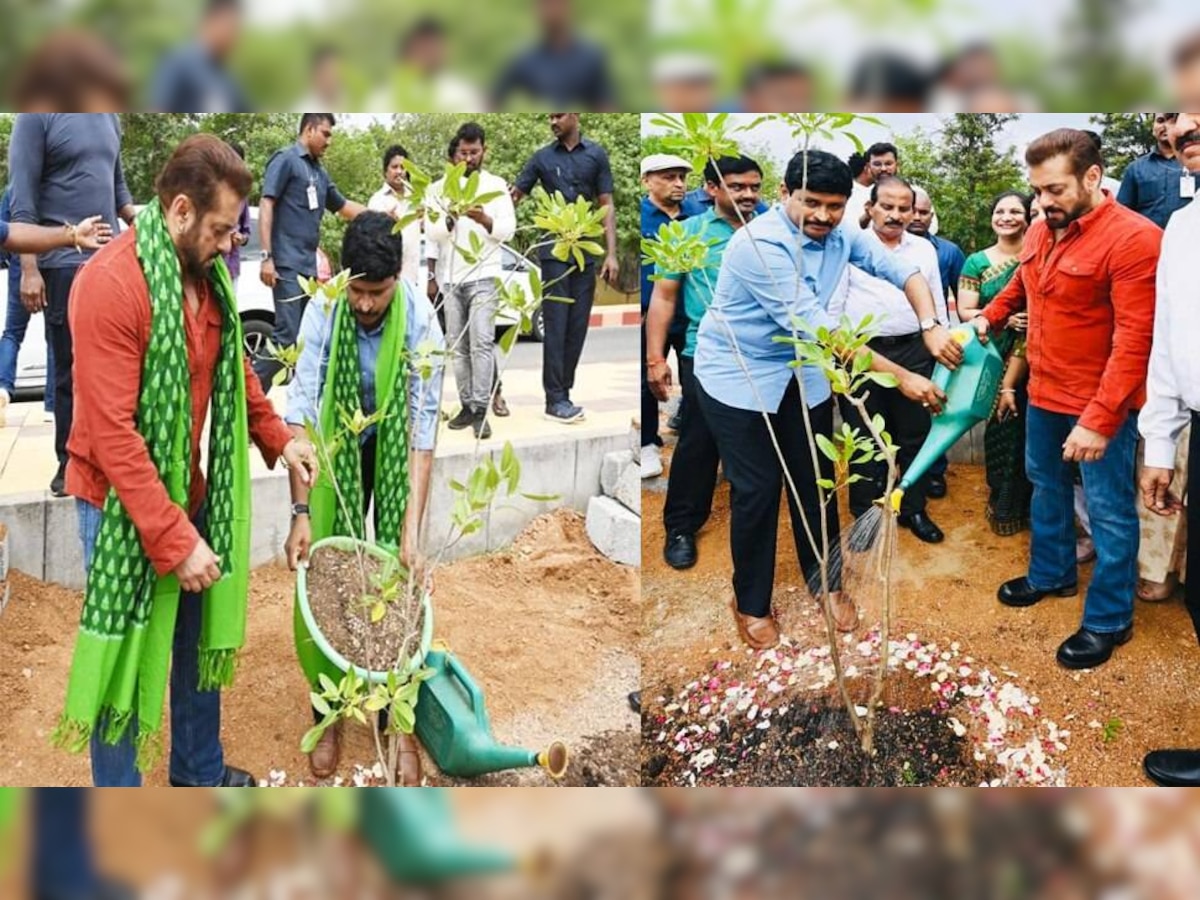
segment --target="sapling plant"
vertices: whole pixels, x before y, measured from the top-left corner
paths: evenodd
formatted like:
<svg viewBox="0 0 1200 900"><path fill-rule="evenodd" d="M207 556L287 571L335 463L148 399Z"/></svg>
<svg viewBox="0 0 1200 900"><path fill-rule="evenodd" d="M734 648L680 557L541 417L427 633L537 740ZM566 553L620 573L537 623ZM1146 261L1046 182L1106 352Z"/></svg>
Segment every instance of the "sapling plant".
<svg viewBox="0 0 1200 900"><path fill-rule="evenodd" d="M340 512L351 527L360 578L352 611L370 625L381 623L391 608L399 605L407 630L385 677L368 681L351 665L339 680L322 674L309 697L320 718L301 740L301 750L311 752L328 729L346 720L368 725L380 712L386 715L383 738L373 727L376 755L389 785L393 786L400 749L399 734L413 734L420 683L433 674L420 660L422 610L432 587L433 573L458 543L486 526L488 512L498 504L522 499L534 502L554 501L557 497L521 491L521 462L509 441L498 454L483 451L477 436L474 467L464 481L449 480L454 501L445 535L423 562L407 567L397 558L391 558L374 574L368 571L365 534L331 463L341 448L358 445L364 433L398 412L381 408L370 414L360 409L338 409L335 433L327 434L310 421L304 427L316 451L320 468L330 480ZM528 253L548 245L554 258L584 267L588 256L603 255L603 248L595 239L603 236L604 211L581 198L572 203L538 188L531 195L535 205L534 226L545 235ZM413 210L423 210L425 216L457 218L500 195L478 192L478 173L466 175L464 165L446 165L444 186L436 202L426 202L433 179L407 159ZM531 332L534 317L545 300L567 302L548 293L554 283L544 284L535 265L529 265L528 288L508 275L496 277L497 314L505 313L518 321L504 331L499 341L505 360L519 335ZM401 369L417 375L428 392L456 348L428 338L402 352ZM304 278L300 283L305 296L332 316L338 303L344 303L352 274L344 269L325 282ZM271 346L268 351L281 367L274 380L277 386L291 379L304 347L283 347ZM455 277L467 281L487 250L473 231L465 246L455 246L467 268ZM395 222L396 233L422 214L415 211ZM426 546L426 521L421 522L414 546Z"/></svg>
<svg viewBox="0 0 1200 900"><path fill-rule="evenodd" d="M797 378L814 473L819 472L818 453L834 463L835 479L818 478L816 484L822 511L836 501L837 494L864 476L853 468L869 463L886 465L889 495L897 479L896 449L880 417L867 415L865 404L868 390L895 388L895 377L871 370L872 358L866 345L875 334L870 316L857 324L844 317L837 328L813 327L793 315L789 333L775 338L794 347L793 367L812 365L824 374L834 394L847 399L866 423L867 434L845 424L831 436L813 432L803 379ZM824 613L826 632L838 690L864 752L873 753L875 712L882 696L886 674L891 610L891 559L895 544L895 516L880 512L882 527L878 546L883 607L880 629L881 661L865 712L853 699L842 664L833 604L831 569L842 548L833 545L824 514L814 526L803 513L799 492L785 463L778 438L739 347L736 334L719 309L711 306L707 314L725 333L757 402L790 493L801 512L804 534L819 562L818 584L812 584ZM727 114L685 113L655 116L650 122L663 130L663 148L692 160L697 170L722 157L741 154ZM710 293L715 286L708 283L705 262L710 249L707 241L687 234L680 223L663 224L656 236L642 241L642 257L664 271L704 279ZM760 116L739 130L752 130L770 121L786 125L805 155L800 190L807 190L807 154L815 139L843 135L861 150L863 141L847 129L858 120L878 124L878 119L846 113L788 113ZM800 289L804 275L802 253L796 253L795 291ZM775 276L764 262L763 268L774 281Z"/></svg>

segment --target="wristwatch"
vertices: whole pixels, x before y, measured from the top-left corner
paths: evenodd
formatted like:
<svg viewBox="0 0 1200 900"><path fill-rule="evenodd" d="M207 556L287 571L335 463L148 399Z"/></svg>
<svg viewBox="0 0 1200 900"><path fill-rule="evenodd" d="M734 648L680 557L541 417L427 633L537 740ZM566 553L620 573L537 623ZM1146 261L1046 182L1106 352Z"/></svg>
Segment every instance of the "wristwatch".
<svg viewBox="0 0 1200 900"><path fill-rule="evenodd" d="M291 514L293 518L295 518L302 515L307 516L311 513L308 504L294 503L291 508Z"/></svg>
<svg viewBox="0 0 1200 900"><path fill-rule="evenodd" d="M260 261L265 262L271 260L273 257L273 253L269 250L264 249L260 251Z"/></svg>
<svg viewBox="0 0 1200 900"><path fill-rule="evenodd" d="M919 321L920 332L924 333L938 326L944 326L944 323L936 317L930 317Z"/></svg>

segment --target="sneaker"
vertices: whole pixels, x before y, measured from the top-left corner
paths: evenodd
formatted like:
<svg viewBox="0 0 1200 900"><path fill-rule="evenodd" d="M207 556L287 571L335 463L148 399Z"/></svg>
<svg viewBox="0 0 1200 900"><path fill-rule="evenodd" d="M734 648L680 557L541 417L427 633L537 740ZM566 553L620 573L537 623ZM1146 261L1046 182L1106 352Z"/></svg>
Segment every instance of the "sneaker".
<svg viewBox="0 0 1200 900"><path fill-rule="evenodd" d="M546 406L544 416L547 420L559 422L565 424L573 424L583 419L583 410L567 401L559 401Z"/></svg>
<svg viewBox="0 0 1200 900"><path fill-rule="evenodd" d="M8 390L4 388L0 388L0 409L7 407L11 401L11 396Z"/></svg>
<svg viewBox="0 0 1200 900"><path fill-rule="evenodd" d="M642 446L640 451L641 471L641 476L643 480L657 477L661 475L664 469L661 454L661 448L653 444Z"/></svg>
<svg viewBox="0 0 1200 900"><path fill-rule="evenodd" d="M488 422L486 413L483 409L474 414L471 424L474 433L477 438L483 440L489 439L492 435L492 431Z"/></svg>
<svg viewBox="0 0 1200 900"><path fill-rule="evenodd" d="M55 415L53 410L44 410L43 417L44 423L49 424L55 424Z"/></svg>
<svg viewBox="0 0 1200 900"><path fill-rule="evenodd" d="M461 430L472 426L475 419L475 415L472 409L468 406L464 405L455 417L449 420L448 427L453 430Z"/></svg>

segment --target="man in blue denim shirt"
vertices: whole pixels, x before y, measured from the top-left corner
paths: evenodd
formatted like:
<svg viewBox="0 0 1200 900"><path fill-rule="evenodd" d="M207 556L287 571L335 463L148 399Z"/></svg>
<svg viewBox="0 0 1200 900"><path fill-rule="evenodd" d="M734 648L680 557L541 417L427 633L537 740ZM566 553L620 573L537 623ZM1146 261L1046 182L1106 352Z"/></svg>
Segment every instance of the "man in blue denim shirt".
<svg viewBox="0 0 1200 900"><path fill-rule="evenodd" d="M839 531L836 503L822 508L815 479L833 477L832 463L821 456L819 472L814 472L801 403L807 404L814 434L830 435L833 427L833 399L826 377L815 367L792 368L796 350L774 339L792 335L798 318L812 328L837 326L827 312L828 303L848 263L903 288L919 320L925 343L933 356L953 368L961 361L961 350L938 319L930 287L914 266L905 266L860 233L839 228L852 187L849 166L824 150L794 155L784 178L789 197L739 231L728 244L711 306L698 331L695 358L698 400L716 441L731 490L731 536L735 620L743 640L756 650L776 645L780 636L771 612L780 493L785 475L766 424L768 419L799 499L788 493L797 553L804 578L818 592L818 557L806 538L804 520L817 532L823 514L831 543L837 543ZM897 375L901 392L937 412L944 395L927 379L897 367L876 354L871 367ZM830 579L835 621L847 631L857 627L857 614L835 577Z"/></svg>
<svg viewBox="0 0 1200 900"><path fill-rule="evenodd" d="M1195 190L1194 176L1181 165L1169 140L1167 113L1155 113L1153 132L1156 143L1155 149L1131 162L1124 171L1117 197L1118 202L1152 220L1161 228L1165 228L1172 214L1190 203Z"/></svg>

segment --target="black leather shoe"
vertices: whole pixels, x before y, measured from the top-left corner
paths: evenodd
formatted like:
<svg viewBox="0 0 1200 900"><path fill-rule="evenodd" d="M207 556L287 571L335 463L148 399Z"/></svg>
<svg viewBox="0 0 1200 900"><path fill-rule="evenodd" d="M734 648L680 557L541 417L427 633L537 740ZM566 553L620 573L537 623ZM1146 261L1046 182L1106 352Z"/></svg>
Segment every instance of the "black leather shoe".
<svg viewBox="0 0 1200 900"><path fill-rule="evenodd" d="M944 539L944 535L940 528L930 519L926 513L922 512L908 515L899 515L898 524L902 527L908 528L918 539L926 543L941 543Z"/></svg>
<svg viewBox="0 0 1200 900"><path fill-rule="evenodd" d="M247 771L227 765L223 778L218 787L257 787L258 783L256 778ZM193 786L183 784L173 779L169 779L172 787L186 787Z"/></svg>
<svg viewBox="0 0 1200 900"><path fill-rule="evenodd" d="M1113 633L1098 633L1082 628L1062 643L1057 652L1057 659L1060 664L1069 669L1088 669L1102 664L1110 658L1115 647L1128 642L1132 636L1132 624L1121 631Z"/></svg>
<svg viewBox="0 0 1200 900"><path fill-rule="evenodd" d="M1200 787L1200 750L1157 750L1149 753L1144 757L1143 765L1146 775L1158 785L1168 787Z"/></svg>
<svg viewBox="0 0 1200 900"><path fill-rule="evenodd" d="M1034 605L1047 596L1064 597L1076 596L1078 592L1077 584L1072 584L1053 589L1041 590L1033 588L1025 576L1007 581L1001 585L997 593L997 597L1002 604L1013 607L1026 607Z"/></svg>
<svg viewBox="0 0 1200 900"><path fill-rule="evenodd" d="M60 466L51 482L49 489L52 495L57 498L61 498L66 496L65 489L65 468Z"/></svg>
<svg viewBox="0 0 1200 900"><path fill-rule="evenodd" d="M475 419L475 414L472 408L468 406L463 406L461 410L448 423L448 428L455 430L461 430L472 426Z"/></svg>
<svg viewBox="0 0 1200 900"><path fill-rule="evenodd" d="M930 475L927 481L926 490L926 497L933 499L943 499L947 494L947 484L943 475Z"/></svg>
<svg viewBox="0 0 1200 900"><path fill-rule="evenodd" d="M697 560L697 552L694 534L674 533L668 535L664 549L664 558L668 565L677 570L683 570L693 567Z"/></svg>
<svg viewBox="0 0 1200 900"><path fill-rule="evenodd" d="M638 714L641 714L641 700L640 691L629 694L627 699L632 711Z"/></svg>

